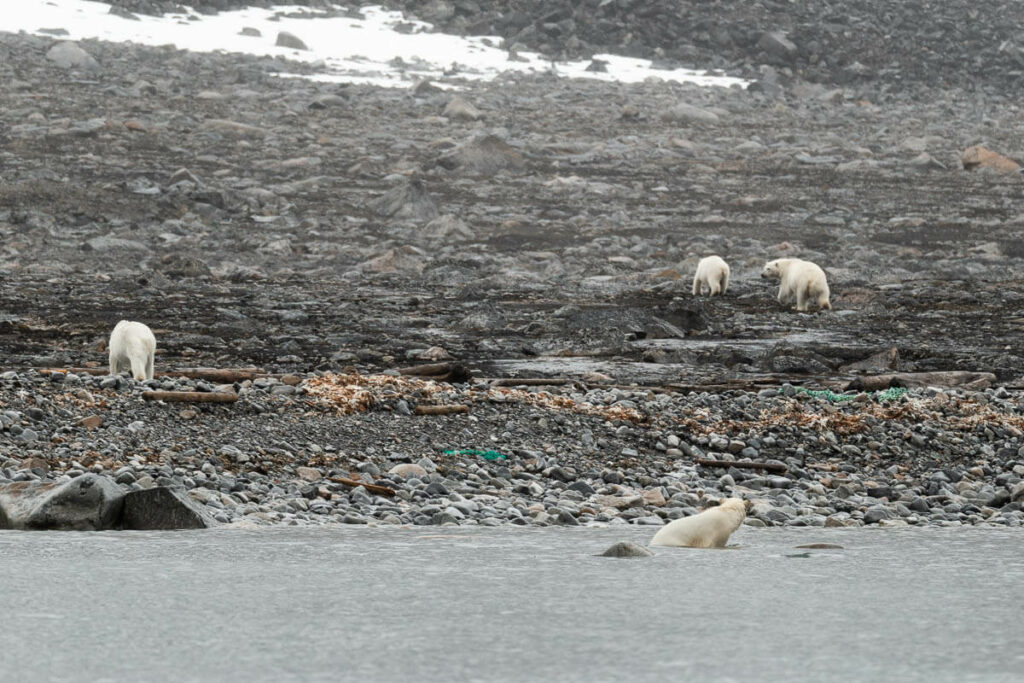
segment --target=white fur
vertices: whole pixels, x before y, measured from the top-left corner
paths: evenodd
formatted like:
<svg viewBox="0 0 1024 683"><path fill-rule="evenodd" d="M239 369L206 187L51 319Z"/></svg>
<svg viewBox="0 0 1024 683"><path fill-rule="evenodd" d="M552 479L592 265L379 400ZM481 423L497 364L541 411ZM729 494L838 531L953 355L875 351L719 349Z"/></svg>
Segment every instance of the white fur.
<svg viewBox="0 0 1024 683"><path fill-rule="evenodd" d="M727 290L730 271L728 264L719 256L713 255L701 259L698 264L696 273L694 277L692 292L694 296L700 295L705 285L709 292L709 296L724 294Z"/></svg>
<svg viewBox="0 0 1024 683"><path fill-rule="evenodd" d="M814 304L820 309L831 309L829 288L824 271L817 265L811 262L792 258L772 260L766 264L761 274L762 278L776 279L780 281L778 296L779 303L785 305L795 300L797 311L807 311L810 305Z"/></svg>
<svg viewBox="0 0 1024 683"><path fill-rule="evenodd" d="M696 515L675 520L661 528L652 539L651 545L661 546L708 548L725 546L730 536L742 523L746 515L747 505L744 500L736 498L726 498L719 505L703 511Z"/></svg>
<svg viewBox="0 0 1024 683"><path fill-rule="evenodd" d="M156 345L155 337L149 327L142 323L123 320L118 322L111 334L109 342L109 356L110 374L115 375L122 369L130 368L134 378L140 381L154 378L154 357Z"/></svg>

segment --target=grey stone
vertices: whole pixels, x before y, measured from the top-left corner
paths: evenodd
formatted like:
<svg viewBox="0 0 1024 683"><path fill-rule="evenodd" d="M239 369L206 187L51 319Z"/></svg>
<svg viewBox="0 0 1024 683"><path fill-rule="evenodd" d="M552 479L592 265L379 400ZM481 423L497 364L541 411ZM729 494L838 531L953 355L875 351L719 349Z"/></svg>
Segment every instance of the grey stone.
<svg viewBox="0 0 1024 683"><path fill-rule="evenodd" d="M427 471L419 465L412 463L401 463L391 468L387 473L399 476L405 479L417 478L418 479L425 479L427 475Z"/></svg>
<svg viewBox="0 0 1024 683"><path fill-rule="evenodd" d="M1024 501L1024 481L1022 481L1013 486L1010 492L1010 500L1013 502L1019 502Z"/></svg>
<svg viewBox="0 0 1024 683"><path fill-rule="evenodd" d="M557 517L557 523L560 524L570 526L579 526L580 524L576 517L570 512L566 510L562 510Z"/></svg>
<svg viewBox="0 0 1024 683"><path fill-rule="evenodd" d="M280 31L277 36L275 46L301 50L307 50L309 49L303 41L295 35L286 31Z"/></svg>
<svg viewBox="0 0 1024 683"><path fill-rule="evenodd" d="M881 520L887 520L895 518L895 513L888 508L882 505L875 505L867 509L864 514L864 520L865 524L871 524L879 522Z"/></svg>
<svg viewBox="0 0 1024 683"><path fill-rule="evenodd" d="M110 479L88 472L61 484L30 482L21 482L0 486L0 529L63 530L101 530L115 528L120 518L124 498L124 494L118 485Z"/></svg>
<svg viewBox="0 0 1024 683"><path fill-rule="evenodd" d="M582 480L577 480L567 486L567 490L573 490L585 496L589 496L595 494L595 489L588 483Z"/></svg>
<svg viewBox="0 0 1024 683"><path fill-rule="evenodd" d="M758 42L758 46L767 53L778 58L784 59L788 59L794 56L797 51L797 46L787 37L785 33L777 31L763 33Z"/></svg>
<svg viewBox="0 0 1024 683"><path fill-rule="evenodd" d="M95 69L99 68L98 62L86 51L75 42L67 41L61 41L54 45L46 54L46 58L61 68L70 69L74 68L81 69Z"/></svg>
<svg viewBox="0 0 1024 683"><path fill-rule="evenodd" d="M383 216L398 219L407 219L421 221L428 221L438 216L438 211L435 203L419 179L413 179L400 183L386 192L372 204L373 210Z"/></svg>
<svg viewBox="0 0 1024 683"><path fill-rule="evenodd" d="M604 557L625 558L650 557L654 556L653 552L647 548L643 547L631 542L619 542L614 544L600 555Z"/></svg>
<svg viewBox="0 0 1024 683"><path fill-rule="evenodd" d="M476 121L483 117L483 113L472 104L460 96L456 95L451 98L444 109L443 114L446 118L466 121Z"/></svg>
<svg viewBox="0 0 1024 683"><path fill-rule="evenodd" d="M185 494L175 489L156 487L132 492L125 495L122 519L122 528L132 530L164 530L210 528L218 524L211 515Z"/></svg>
<svg viewBox="0 0 1024 683"><path fill-rule="evenodd" d="M523 170L527 162L520 152L496 135L485 135L471 140L438 158L437 164L449 170L456 170L467 175L492 176L505 171L511 172Z"/></svg>
<svg viewBox="0 0 1024 683"><path fill-rule="evenodd" d="M685 103L679 103L662 113L661 117L663 121L674 123L691 124L695 123L710 124L716 124L720 122L720 118L716 113Z"/></svg>

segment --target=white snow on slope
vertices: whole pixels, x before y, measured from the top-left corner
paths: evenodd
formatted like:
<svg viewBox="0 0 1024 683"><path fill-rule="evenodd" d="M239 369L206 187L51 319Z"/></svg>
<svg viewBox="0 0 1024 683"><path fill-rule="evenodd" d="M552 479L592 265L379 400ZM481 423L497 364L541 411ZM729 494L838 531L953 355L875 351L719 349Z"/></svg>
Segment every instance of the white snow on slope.
<svg viewBox="0 0 1024 683"><path fill-rule="evenodd" d="M612 55L594 55L607 64L605 73L587 71L590 60L552 63L535 53L522 52L513 61L497 37L461 37L429 32L431 24L404 19L400 13L387 11L378 6L361 7L362 18L327 17L307 7L280 6L269 9L251 8L209 16L191 11L159 17L138 15L138 21L111 14L109 4L84 0L1 0L0 31L38 33L42 29L65 29L69 40L92 38L116 42L126 41L155 46L172 44L178 48L203 52L233 52L286 57L291 60L324 64L326 70L313 78L343 82L368 83L388 87L403 87L426 77L436 82L457 84L460 79L472 80L491 79L503 72L554 73L564 77L636 82L649 78L716 86L747 85L744 80L681 69L652 69L649 61ZM275 45L279 31L288 31L301 39L309 49L300 51ZM243 28L257 29L261 35L254 37L239 34ZM283 13L303 13L304 18L279 16Z"/></svg>

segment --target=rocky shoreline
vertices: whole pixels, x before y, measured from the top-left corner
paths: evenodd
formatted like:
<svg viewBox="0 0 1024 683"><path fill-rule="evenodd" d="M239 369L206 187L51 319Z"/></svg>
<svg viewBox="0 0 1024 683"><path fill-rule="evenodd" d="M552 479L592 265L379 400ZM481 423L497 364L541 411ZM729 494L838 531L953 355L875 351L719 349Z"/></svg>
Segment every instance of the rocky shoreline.
<svg viewBox="0 0 1024 683"><path fill-rule="evenodd" d="M5 488L40 481L61 484L88 474L107 479L128 493L161 487L182 490L217 522L239 525L287 524L530 525L630 524L659 526L725 496L752 500L747 526L974 525L1020 526L1024 518L1024 395L999 388L982 391L926 389L825 395L787 385L758 392L678 393L590 386L544 387L476 382L449 384L394 375L326 375L310 377L295 386L272 377L219 386L184 378L160 378L142 383L123 377L9 371L1 376L0 508ZM182 405L142 400L142 390L238 392L238 403ZM464 405L453 415L418 415L417 407Z"/></svg>
<svg viewBox="0 0 1024 683"><path fill-rule="evenodd" d="M221 524L657 524L694 511L707 499L736 494L755 501L748 525L1021 524L1021 400L1024 201L1020 173L963 169L961 153L975 144L1021 159L1024 124L1000 76L972 85L970 69L946 80L923 76L901 88L895 75L817 82L766 63L756 88L704 88L654 81L627 85L512 74L484 84L458 79L391 90L281 77L320 69L286 60L83 41L74 49L50 37L0 35L0 236L0 423L0 485L69 481L89 473L109 478L124 492L163 486L183 491ZM228 383L165 376L148 385L85 373L43 373L28 368L102 368L109 331L122 317L149 323L158 338L157 374L178 367L254 368L258 377ZM757 274L767 259L804 257L824 266L832 291L832 313L804 316L779 305ZM905 396L816 394L880 372L991 372L990 388L914 388ZM709 252L725 256L733 271L728 297L690 297L693 268ZM471 380L425 387L394 374L403 365L450 360L463 364ZM238 392L235 403L183 405L142 400L144 390ZM338 376L362 404L347 414L338 404ZM551 386L497 386L497 378L551 378ZM465 413L415 415L420 405L465 405ZM769 469L699 464L744 457Z"/></svg>

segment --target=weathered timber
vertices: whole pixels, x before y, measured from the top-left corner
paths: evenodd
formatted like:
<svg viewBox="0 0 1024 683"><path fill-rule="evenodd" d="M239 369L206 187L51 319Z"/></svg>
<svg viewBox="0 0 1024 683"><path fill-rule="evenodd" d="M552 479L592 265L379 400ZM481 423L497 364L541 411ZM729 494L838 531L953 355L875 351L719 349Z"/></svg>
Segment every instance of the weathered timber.
<svg viewBox="0 0 1024 683"><path fill-rule="evenodd" d="M462 404L450 404L446 405L418 405L413 409L413 413L417 415L443 415L465 413L469 413L469 406Z"/></svg>
<svg viewBox="0 0 1024 683"><path fill-rule="evenodd" d="M460 383L468 381L472 375L470 370L460 363L444 362L405 367L398 370L401 375L419 377L439 381Z"/></svg>
<svg viewBox="0 0 1024 683"><path fill-rule="evenodd" d="M367 483L352 479L341 477L329 477L328 479L333 482L342 484L353 488L361 486L371 493L391 497L395 496L395 491L388 487Z"/></svg>
<svg viewBox="0 0 1024 683"><path fill-rule="evenodd" d="M698 458L694 461L699 465L711 467L726 468L734 467L742 469L753 469L784 473L787 471L787 465L776 463L745 461L729 461L713 459Z"/></svg>
<svg viewBox="0 0 1024 683"><path fill-rule="evenodd" d="M224 392L199 392L177 391L146 391L141 394L144 400L154 401L203 403L207 402L212 403L232 403L238 401L238 395L234 393Z"/></svg>

